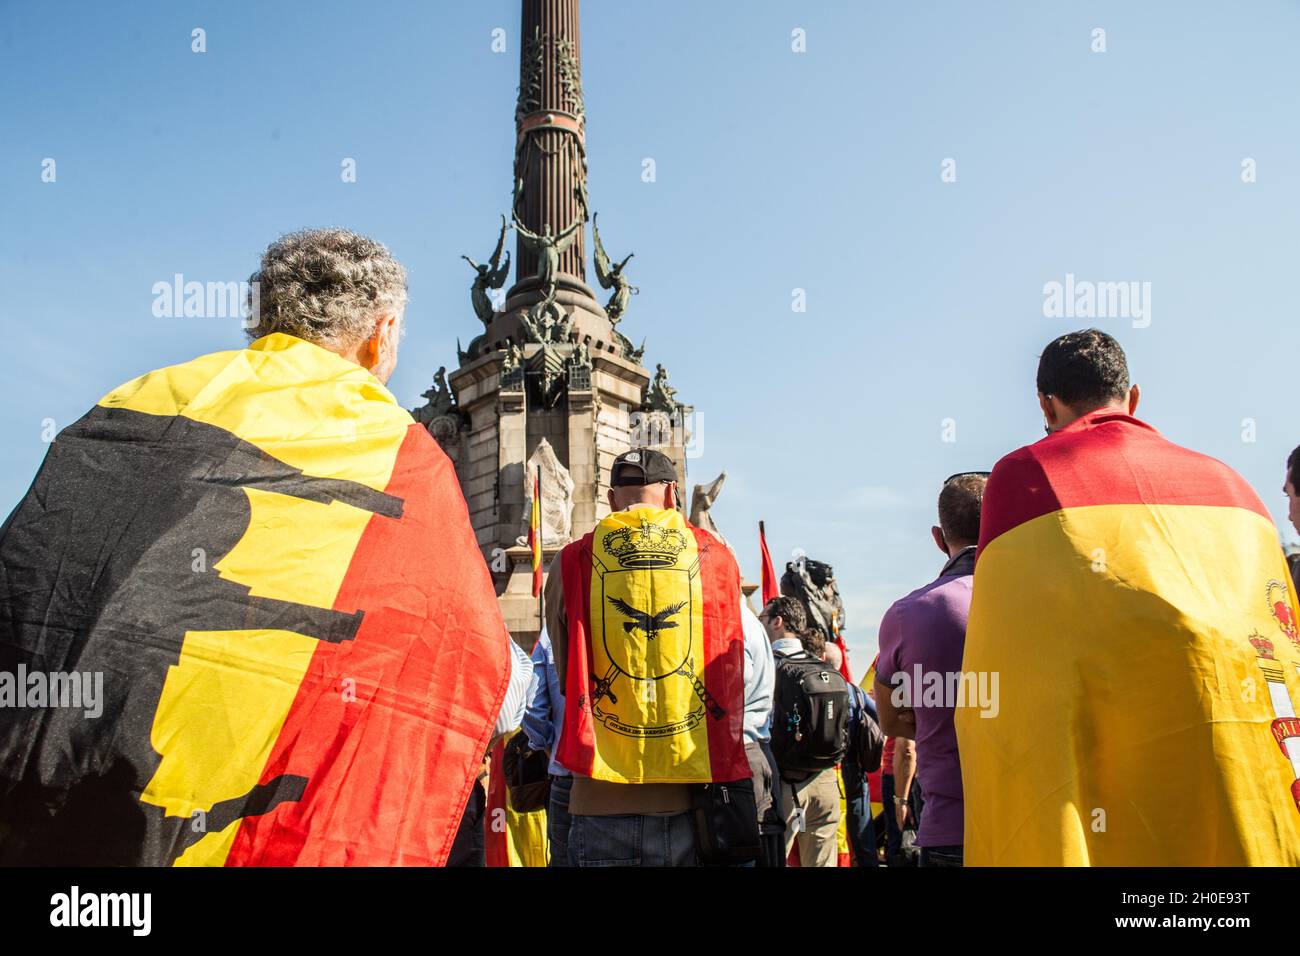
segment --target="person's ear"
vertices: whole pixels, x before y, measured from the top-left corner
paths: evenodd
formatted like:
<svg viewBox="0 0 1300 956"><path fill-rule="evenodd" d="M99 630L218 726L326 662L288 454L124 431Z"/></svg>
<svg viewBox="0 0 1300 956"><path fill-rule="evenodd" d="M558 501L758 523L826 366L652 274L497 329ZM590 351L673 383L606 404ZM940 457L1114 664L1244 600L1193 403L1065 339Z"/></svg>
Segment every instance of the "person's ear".
<svg viewBox="0 0 1300 956"><path fill-rule="evenodd" d="M390 313L377 316L370 335L363 346L362 353L364 366L384 382L390 377L396 365L396 354L399 329L399 317L395 314Z"/></svg>
<svg viewBox="0 0 1300 956"><path fill-rule="evenodd" d="M670 510L676 510L678 506L677 486L676 482L668 482L665 490L664 501L663 508Z"/></svg>
<svg viewBox="0 0 1300 956"><path fill-rule="evenodd" d="M1040 407L1043 413L1047 428L1050 431L1052 427L1056 425L1058 415L1052 397L1039 392L1038 396Z"/></svg>
<svg viewBox="0 0 1300 956"><path fill-rule="evenodd" d="M615 504L615 498L614 491L611 487L607 492L607 499L611 513L618 510Z"/></svg>
<svg viewBox="0 0 1300 956"><path fill-rule="evenodd" d="M936 545L945 555L949 553L945 537L942 530L939 526L932 526L932 536Z"/></svg>
<svg viewBox="0 0 1300 956"><path fill-rule="evenodd" d="M1128 398L1128 414L1135 417L1140 399L1140 388L1135 382L1130 388Z"/></svg>

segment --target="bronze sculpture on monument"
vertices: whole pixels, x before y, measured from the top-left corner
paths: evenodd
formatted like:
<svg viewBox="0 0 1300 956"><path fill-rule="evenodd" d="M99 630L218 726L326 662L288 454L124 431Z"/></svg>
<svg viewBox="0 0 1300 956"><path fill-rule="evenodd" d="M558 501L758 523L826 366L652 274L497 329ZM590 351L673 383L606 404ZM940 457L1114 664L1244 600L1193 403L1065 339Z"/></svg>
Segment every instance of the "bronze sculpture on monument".
<svg viewBox="0 0 1300 956"><path fill-rule="evenodd" d="M631 295L636 294L640 291L631 285L627 278L623 275L623 269L635 253L629 253L622 261L615 265L611 265L611 259L606 252L600 238L597 226L598 213L592 220L592 227L594 246L593 260L598 280L602 288L614 290L604 309L611 323L616 326L626 311Z"/></svg>
<svg viewBox="0 0 1300 956"><path fill-rule="evenodd" d="M507 224L504 215L501 218L501 227L498 242L487 264L480 265L467 256L461 255L477 273L471 288L471 302L476 314L485 326L490 325L494 317L495 313L488 291L502 288L510 270L510 253L506 250L504 265L500 262L505 242Z"/></svg>

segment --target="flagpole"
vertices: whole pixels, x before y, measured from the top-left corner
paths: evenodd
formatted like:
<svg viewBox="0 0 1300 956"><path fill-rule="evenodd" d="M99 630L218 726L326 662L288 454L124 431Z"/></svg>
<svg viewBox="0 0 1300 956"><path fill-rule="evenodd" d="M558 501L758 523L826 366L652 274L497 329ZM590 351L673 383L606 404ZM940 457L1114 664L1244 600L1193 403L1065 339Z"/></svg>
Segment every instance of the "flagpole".
<svg viewBox="0 0 1300 956"><path fill-rule="evenodd" d="M537 530L539 561L543 576L545 574L544 555L543 521L541 511L541 488L540 463L536 468L536 491L538 514ZM538 592L539 608L539 637L545 626L544 603L544 582Z"/></svg>

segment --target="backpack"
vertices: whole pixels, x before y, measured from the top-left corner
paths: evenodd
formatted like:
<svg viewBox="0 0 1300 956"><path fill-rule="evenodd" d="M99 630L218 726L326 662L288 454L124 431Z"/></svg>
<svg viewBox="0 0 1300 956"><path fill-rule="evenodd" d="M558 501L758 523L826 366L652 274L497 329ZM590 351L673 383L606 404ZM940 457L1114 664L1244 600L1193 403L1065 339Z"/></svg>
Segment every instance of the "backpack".
<svg viewBox="0 0 1300 956"><path fill-rule="evenodd" d="M801 782L840 763L847 751L849 740L849 689L842 676L823 662L804 654L792 657L776 653L776 681L771 733L771 747L782 778L790 782Z"/></svg>
<svg viewBox="0 0 1300 956"><path fill-rule="evenodd" d="M549 755L545 750L531 750L526 734L521 731L513 735L506 743L503 749L502 768L507 787L509 804L512 809L519 813L533 812L547 807L550 789L549 766Z"/></svg>

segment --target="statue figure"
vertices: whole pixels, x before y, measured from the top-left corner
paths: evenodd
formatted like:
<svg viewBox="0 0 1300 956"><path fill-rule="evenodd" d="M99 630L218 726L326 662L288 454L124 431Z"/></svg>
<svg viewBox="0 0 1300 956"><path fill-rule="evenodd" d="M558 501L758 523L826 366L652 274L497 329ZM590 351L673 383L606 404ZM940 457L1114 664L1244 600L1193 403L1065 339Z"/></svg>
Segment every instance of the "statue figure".
<svg viewBox="0 0 1300 956"><path fill-rule="evenodd" d="M846 630L846 618L842 599L830 565L803 556L787 564L779 585L782 594L794 597L803 604L807 613L809 627L822 633L828 642L836 640L838 633Z"/></svg>
<svg viewBox="0 0 1300 956"><path fill-rule="evenodd" d="M662 364L657 364L654 378L647 390L646 404L653 409L664 411L670 413L674 412L678 406L675 397L676 389L668 384L668 373Z"/></svg>
<svg viewBox="0 0 1300 956"><path fill-rule="evenodd" d="M558 235L553 235L549 223L544 226L542 235L535 234L526 228L516 217L515 222L516 230L524 240L526 247L538 257L537 276L546 298L553 299L555 294L556 280L560 257L570 246L576 236L576 231L583 221L580 217Z"/></svg>
<svg viewBox="0 0 1300 956"><path fill-rule="evenodd" d="M502 378L507 378L518 373L522 366L523 358L523 354L520 348L515 342L511 341L505 352L502 362L501 374Z"/></svg>
<svg viewBox="0 0 1300 956"><path fill-rule="evenodd" d="M696 484L693 489L689 521L692 525L711 532L721 541L727 543L710 514L710 509L718 496L725 481L726 471L724 470L716 479L706 484Z"/></svg>
<svg viewBox="0 0 1300 956"><path fill-rule="evenodd" d="M562 465L548 441L543 438L526 464L524 478L523 534L516 539L517 544L526 545L533 493L533 478L540 468L541 499L539 508L542 540L546 547L567 543L572 535L572 518L574 482L567 469Z"/></svg>
<svg viewBox="0 0 1300 956"><path fill-rule="evenodd" d="M471 288L471 299L475 313L486 326L491 323L495 314L487 290L501 288L504 284L510 268L510 253L506 251L504 266L500 262L504 246L507 224L503 215L498 242L488 264L479 265L467 256L461 255L476 271L476 277Z"/></svg>
<svg viewBox="0 0 1300 956"><path fill-rule="evenodd" d="M575 367L584 367L588 369L592 369L592 362L588 346L585 342L579 342L575 347L570 358L570 364Z"/></svg>
<svg viewBox="0 0 1300 956"><path fill-rule="evenodd" d="M623 274L623 269L635 253L631 253L616 265L612 265L600 239L597 227L598 214L593 218L594 262L597 278L602 288L615 290L605 307L606 313L612 325L616 326L625 312L630 300L630 296L639 292L638 288L633 287Z"/></svg>
<svg viewBox="0 0 1300 956"><path fill-rule="evenodd" d="M567 311L562 311L560 320L551 329L553 337L551 341L557 343L566 343L571 340L573 331L573 320L572 313Z"/></svg>
<svg viewBox="0 0 1300 956"><path fill-rule="evenodd" d="M530 336L536 336L535 341L549 343L560 343L569 341L573 325L572 315L559 306L552 289L552 293L534 304L525 314L521 315L521 321Z"/></svg>
<svg viewBox="0 0 1300 956"><path fill-rule="evenodd" d="M544 341L538 324L533 318L533 310L519 313L519 319L527 342L540 344Z"/></svg>
<svg viewBox="0 0 1300 956"><path fill-rule="evenodd" d="M438 418L451 414L454 408L454 398L445 377L446 370L444 365L438 369L434 377L434 384L421 395L426 399L426 404L412 411L413 417L419 422L427 426Z"/></svg>

